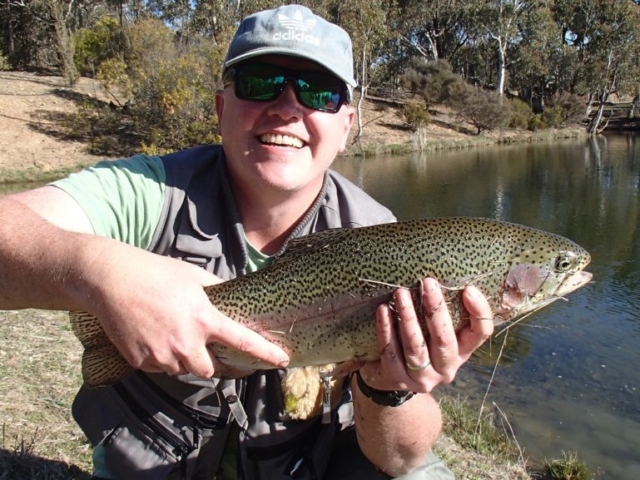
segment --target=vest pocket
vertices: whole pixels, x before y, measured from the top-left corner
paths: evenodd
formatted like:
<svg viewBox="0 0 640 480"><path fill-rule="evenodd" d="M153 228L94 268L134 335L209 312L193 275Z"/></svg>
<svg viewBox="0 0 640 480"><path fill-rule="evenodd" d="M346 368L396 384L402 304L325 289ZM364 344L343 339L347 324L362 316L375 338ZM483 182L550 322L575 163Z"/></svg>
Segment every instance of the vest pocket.
<svg viewBox="0 0 640 480"><path fill-rule="evenodd" d="M136 480L162 480L171 473L176 473L178 478L186 478L188 471L188 461L190 457L197 455L199 433L195 429L191 431L184 427L189 421L180 422L170 419L159 412L148 412L123 385L118 384L113 387L117 394L116 398L125 414L121 423L106 436L102 442L107 470L116 478L132 478L135 473Z"/></svg>

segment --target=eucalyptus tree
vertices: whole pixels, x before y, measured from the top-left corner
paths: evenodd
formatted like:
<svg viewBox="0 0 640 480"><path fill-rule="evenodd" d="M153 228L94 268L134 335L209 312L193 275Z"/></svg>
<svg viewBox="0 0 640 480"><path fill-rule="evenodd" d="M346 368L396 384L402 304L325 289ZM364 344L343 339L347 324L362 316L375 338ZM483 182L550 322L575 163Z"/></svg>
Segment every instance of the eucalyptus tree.
<svg viewBox="0 0 640 480"><path fill-rule="evenodd" d="M460 47L469 41L468 33L461 27L464 18L473 2L472 0L433 0L429 2L418 0L400 0L398 4L399 10L399 24L401 28L399 34L402 42L411 47L413 54L417 54L428 60L447 60L450 64Z"/></svg>
<svg viewBox="0 0 640 480"><path fill-rule="evenodd" d="M590 133L597 133L600 127L605 104L611 94L635 94L640 80L640 8L634 0L557 0L554 9L557 21L562 28L564 41L576 51L573 88L578 94L590 94L590 106L592 99L599 107L589 128Z"/></svg>
<svg viewBox="0 0 640 480"><path fill-rule="evenodd" d="M509 71L509 86L511 90L516 90L521 99L527 101L534 110L543 111L545 99L560 91L564 91L567 66L572 63L572 52L564 43L550 5L541 3L537 8L531 10L519 23L519 42L510 52L513 64Z"/></svg>
<svg viewBox="0 0 640 480"><path fill-rule="evenodd" d="M473 32L477 42L487 42L495 46L496 62L496 91L501 97L506 89L507 70L519 60L518 47L522 39L521 30L521 24L525 21L526 17L545 4L545 0L475 0L472 5L473 14L471 16L466 28Z"/></svg>
<svg viewBox="0 0 640 480"><path fill-rule="evenodd" d="M345 29L349 34L352 40L355 71L355 76L360 89L357 106L357 120L358 128L354 139L356 143L360 138L364 130L364 126L362 122L362 103L370 86L378 77L384 57L384 48L390 36L395 35L392 28L396 20L396 5L395 0L356 0L345 2L338 0L319 0L304 2L317 13Z"/></svg>

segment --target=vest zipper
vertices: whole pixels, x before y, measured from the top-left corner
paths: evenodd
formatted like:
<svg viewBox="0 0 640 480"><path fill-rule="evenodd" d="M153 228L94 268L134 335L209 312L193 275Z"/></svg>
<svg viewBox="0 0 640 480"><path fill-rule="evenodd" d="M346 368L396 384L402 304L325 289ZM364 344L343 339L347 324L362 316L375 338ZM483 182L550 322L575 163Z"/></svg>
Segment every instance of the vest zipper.
<svg viewBox="0 0 640 480"><path fill-rule="evenodd" d="M122 384L115 384L114 388L133 413L137 419L151 429L153 433L158 435L162 440L172 448L171 452L179 463L182 480L186 479L188 455L196 448L172 433L163 425L146 411L128 390Z"/></svg>
<svg viewBox="0 0 640 480"><path fill-rule="evenodd" d="M165 392L154 382L144 374L141 374L137 377L142 380L145 384L149 388L164 401L176 410L192 418L194 422L198 422L200 427L210 430L215 430L224 429L229 419L220 417L192 407L177 400L173 397ZM197 429L199 427L193 427Z"/></svg>

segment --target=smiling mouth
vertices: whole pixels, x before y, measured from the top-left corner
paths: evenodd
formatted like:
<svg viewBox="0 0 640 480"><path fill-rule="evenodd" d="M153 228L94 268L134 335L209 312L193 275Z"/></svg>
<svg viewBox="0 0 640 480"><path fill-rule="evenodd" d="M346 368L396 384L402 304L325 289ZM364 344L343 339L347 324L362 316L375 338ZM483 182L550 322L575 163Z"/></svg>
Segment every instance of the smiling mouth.
<svg viewBox="0 0 640 480"><path fill-rule="evenodd" d="M276 134L264 134L259 137L259 139L262 143L266 144L292 147L297 148L301 148L304 146L304 142L298 138L286 135Z"/></svg>

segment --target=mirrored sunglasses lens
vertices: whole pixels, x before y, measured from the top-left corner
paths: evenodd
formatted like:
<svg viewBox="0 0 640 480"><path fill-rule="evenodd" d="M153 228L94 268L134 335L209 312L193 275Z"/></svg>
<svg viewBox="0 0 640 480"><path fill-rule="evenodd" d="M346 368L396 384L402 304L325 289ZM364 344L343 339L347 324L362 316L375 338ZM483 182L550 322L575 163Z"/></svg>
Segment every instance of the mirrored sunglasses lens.
<svg viewBox="0 0 640 480"><path fill-rule="evenodd" d="M290 72L275 66L260 64L249 64L241 67L237 70L235 81L235 91L238 98L257 101L269 101L275 99L286 88L286 83L290 78L295 80L295 87L298 100L307 107L322 111L337 112L343 100L343 87L340 81L334 77L320 72Z"/></svg>
<svg viewBox="0 0 640 480"><path fill-rule="evenodd" d="M259 101L267 101L275 99L283 88L286 81L286 79L281 70L267 66L255 65L247 65L237 70L236 81L236 93L240 98Z"/></svg>

